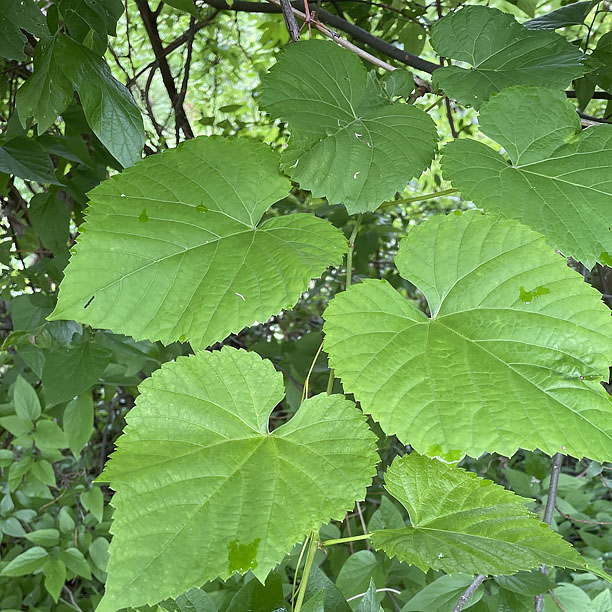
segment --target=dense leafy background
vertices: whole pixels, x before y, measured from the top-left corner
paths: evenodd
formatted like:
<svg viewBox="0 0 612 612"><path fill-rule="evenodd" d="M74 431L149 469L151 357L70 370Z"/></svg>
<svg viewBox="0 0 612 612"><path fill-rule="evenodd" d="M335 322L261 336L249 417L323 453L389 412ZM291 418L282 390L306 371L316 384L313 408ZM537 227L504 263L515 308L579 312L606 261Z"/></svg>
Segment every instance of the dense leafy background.
<svg viewBox="0 0 612 612"><path fill-rule="evenodd" d="M451 100L415 90L403 64L392 74L365 75L373 67L328 42L316 41L315 66L305 53L290 70L285 59L307 45L295 44L265 78L289 38L281 15L218 10L219 2L176 0L150 4L128 0L4 0L0 7L0 190L2 205L0 307L3 348L0 369L0 610L93 611L103 596L111 537L111 493L104 481L94 484L127 421L131 424L107 473L130 489L130 474L119 463L123 453L133 462L135 423L170 410L168 401L143 402L158 380L183 366L205 335L188 321L164 330L155 327L155 288L163 296L162 276L147 299L149 330L138 307L128 311L135 323L116 330L117 321L104 319L90 289L105 281L95 271L113 262L97 241L108 228L122 233L135 228L135 251L155 222L154 207L167 198L199 200L187 219L206 232L210 212L233 213L236 203L219 187L205 203L202 193L209 187L170 177L159 187L167 152L104 182L141 158L170 149L192 135L249 137L276 148L293 186L257 156L264 145L249 144L213 161L251 196L259 179L270 197L251 201L261 226L304 220L323 231L319 249L277 302L263 295L259 306L245 313L240 286L226 283L235 313L225 309L218 328L229 334L220 355L255 353L271 361L258 392L269 396L269 429L279 437L309 423L309 409L364 422L348 400L312 398L298 411L305 385L310 397L325 392L329 379L327 355L320 350L326 303L345 287L344 237L354 236L352 291L384 291L383 306L398 300L428 327L442 301L436 298L457 260L481 255L461 251L461 245L434 248L412 232L395 261L401 236L433 215L477 206L510 219L499 223L524 237L533 234L516 219L547 236L529 244L526 271L509 255L486 276L464 280L483 298L502 275L523 274L499 306L506 317L537 316L539 309L559 309L556 328L575 324L582 335L564 334L568 356L555 364L559 384L593 391L589 415L610 410L599 380L606 379L612 251L609 235L610 125L598 125L580 133L580 124L603 123L611 117L612 51L610 4L494 0L495 12L451 0L430 4L322 0L321 8L437 65L443 55L447 65L434 73L434 86L444 88ZM378 438L379 470L362 503L352 507L360 493L321 472L333 498L303 526L289 523L278 504L247 506L250 514L277 513L277 556L262 559L262 568L281 562L262 585L250 573L212 580L148 610L215 612L272 611L286 607L301 547L281 555L319 520L322 541L391 529L396 540L359 541L317 549L303 611L450 611L473 577L446 573L453 559L431 565L430 532L417 526L420 500L401 493L402 464L425 477L430 465L407 453L419 437L391 426L369 406L383 428L368 421ZM476 612L533 609L533 596L546 592L544 610L612 612L611 587L596 574L612 563L612 463L565 458L552 526L594 570L579 572L570 557L546 575L530 571L488 579L467 604ZM496 447L509 455L465 456L460 466L527 499L527 508L541 517L547 499L551 459L538 450L517 450L524 427ZM586 438L572 453L608 459L605 425L596 437L565 417L541 390L520 403L545 407L547 418L536 432L552 453L560 430ZM441 346L433 364L445 405L470 404L456 380L482 385L486 367L470 360L454 371L445 364L449 346ZM466 538L474 516L436 517L430 500L420 526L434 522L462 555L474 553ZM85 286L78 312L67 305L77 294L66 284L67 302L57 304L58 288L72 252ZM285 279L271 278L264 248L244 278L254 293L267 284L282 287ZM344 447L362 458L345 467L370 477L371 435L360 441L353 431ZM490 486L496 497L487 510L496 522L525 509L511 494ZM333 356L334 331L328 348L348 391L360 402L365 373L343 373L344 355ZM121 226L109 214L127 176L136 201ZM568 321L567 301L555 304L554 283L585 309L579 322ZM438 495L456 478L474 485L474 477L445 471L435 477ZM194 289L206 274L195 262L185 270L184 285ZM325 325L351 322L340 310L342 296L333 301ZM151 17L161 46L172 51L157 63L151 47ZM425 560L408 556L405 538L422 539ZM320 185L316 166L335 162L329 184ZM131 512L118 497L114 534L122 531L122 514ZM83 215L92 189L101 217ZM265 481L275 469L273 462L252 465ZM438 436L439 454L455 449L450 435ZM466 224L479 213L449 216L445 223ZM216 575L227 576L228 550L222 550ZM380 385L394 366L383 363L373 376ZM155 533L173 525L160 509ZM461 316L484 316L478 299ZM418 176L434 156L436 139L445 145L428 170ZM379 548L392 550L415 565L388 558ZM332 62L337 74L321 75L316 67ZM505 402L517 401L512 388L499 387ZM235 548L249 565L258 551ZM355 107L372 137L353 123ZM447 277L436 277L427 266L435 261ZM183 170L187 178L198 172L192 159ZM529 537L530 514L518 519ZM397 137L396 122L415 138ZM484 317L481 330L500 332ZM551 247L570 257L566 268ZM48 315L62 310L75 321ZM240 257L240 250L231 245L227 256ZM555 539L558 554L572 554ZM418 196L433 192L440 196L422 201ZM491 98L505 85L519 86ZM546 84L560 93L532 89ZM521 197L503 199L507 188ZM402 391L390 376L390 390ZM539 348L547 360L551 346Z"/></svg>

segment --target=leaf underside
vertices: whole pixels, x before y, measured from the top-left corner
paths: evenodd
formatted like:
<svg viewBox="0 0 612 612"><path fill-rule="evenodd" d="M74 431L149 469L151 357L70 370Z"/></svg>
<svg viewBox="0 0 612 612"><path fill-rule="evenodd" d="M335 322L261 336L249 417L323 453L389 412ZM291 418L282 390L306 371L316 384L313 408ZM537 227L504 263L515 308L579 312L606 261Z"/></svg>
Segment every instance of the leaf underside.
<svg viewBox="0 0 612 612"><path fill-rule="evenodd" d="M403 189L408 181L426 169L434 155L437 136L434 121L420 109L403 103L391 103L373 74L368 75L357 56L333 43L320 40L298 42L285 50L262 83L261 108L275 117L288 122L291 132L291 140L281 159L282 169L303 188L311 191L314 197L326 197L331 204L343 203L350 214L375 209L384 201Z"/></svg>
<svg viewBox="0 0 612 612"><path fill-rule="evenodd" d="M320 395L307 400L292 419L270 433L267 422L272 409L283 399L283 376L256 354L225 347L219 352L201 352L164 365L140 386L141 393L127 418L128 424L102 476L116 492L112 502L114 511L106 594L97 612L113 612L119 607L151 604L213 579L251 570L261 581L298 540L332 518L341 519L357 499L363 499L378 460L375 437L368 428L364 415L341 395Z"/></svg>
<svg viewBox="0 0 612 612"><path fill-rule="evenodd" d="M481 131L502 145L510 158L511 164L486 144L469 139L456 140L445 147L442 162L443 175L468 199L489 212L518 219L546 236L549 243L590 268L597 262L608 264L612 262L612 232L610 220L610 208L612 204L612 125L603 125L581 130L580 119L564 93L532 87L514 87L505 90L483 105L479 119ZM535 113L534 108L547 108L547 113Z"/></svg>
<svg viewBox="0 0 612 612"><path fill-rule="evenodd" d="M475 212L438 217L417 226L402 240L396 262L400 274L424 292L432 317L427 317L385 281L367 280L334 297L324 315L325 346L332 366L346 388L387 432L425 453L441 448L444 453L458 450L475 457L486 451L511 456L519 447L608 460L612 458L612 402L599 382L607 378L611 356L612 321L599 295L546 244L543 237L515 221L502 220Z"/></svg>
<svg viewBox="0 0 612 612"><path fill-rule="evenodd" d="M70 318L140 339L160 340L165 343L188 340L195 346L207 346L256 321L263 321L296 302L312 277L320 275L328 266L340 263L346 244L343 235L328 222L308 214L291 214L260 221L269 207L288 193L290 182L278 172L277 156L264 145L255 142L202 137L182 144L176 149L149 158L99 186L90 193L92 203L60 290L58 304L50 319Z"/></svg>

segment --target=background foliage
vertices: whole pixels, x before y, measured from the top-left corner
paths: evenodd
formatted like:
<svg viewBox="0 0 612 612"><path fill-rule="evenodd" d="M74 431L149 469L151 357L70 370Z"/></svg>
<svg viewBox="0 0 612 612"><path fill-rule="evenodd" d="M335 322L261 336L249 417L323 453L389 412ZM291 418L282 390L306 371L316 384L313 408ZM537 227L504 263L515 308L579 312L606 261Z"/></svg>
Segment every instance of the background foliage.
<svg viewBox="0 0 612 612"><path fill-rule="evenodd" d="M109 488L95 483L138 395L137 386L166 363L193 352L178 329L159 342L140 340L69 320L50 320L64 271L81 229L90 191L142 157L158 153L198 135L249 137L267 143L281 154L285 170L304 190L285 181L257 210L262 215L278 197L264 222L311 211L337 228L303 275L316 276L326 265L335 264L310 284L294 308L264 319L288 304L272 302L250 317L222 322L231 334L222 344L270 359L285 384L271 403L270 427L275 431L297 412L303 393L314 395L328 388L329 370L325 352L321 352L324 307L346 285L340 231L355 244L349 269L354 280L384 279L393 295L407 297L422 312L429 308L418 262L438 253L414 252L400 275L393 263L400 236L434 214L482 206L497 209L501 190L468 156L484 150L492 164L506 164L504 155L521 166L546 161L553 148L565 141L570 154L542 176L542 189L549 189L557 173L574 171L572 156L584 145L580 127L609 122L612 112L612 40L608 1L574 3L494 0L486 5L500 10L490 26L500 59L515 38L524 46L504 84L543 85L570 89L570 97L554 94L521 107L511 90L496 98L498 126L484 107L478 126L475 111L491 88L478 61L455 45L452 21L438 21L466 3L443 0L428 4L409 1L323 0L314 7L331 28L357 26L346 37L401 69L382 77L386 96L378 108L395 109L433 152L433 122L409 123L416 108L429 110L442 144L454 140L443 156L444 179L438 161L403 189L401 150L388 166L389 180L373 196L365 171L357 182L353 168L333 189L316 187L317 168L292 165L308 154L314 121L298 124L303 105L321 119L314 125L322 134L348 111L340 104L323 114L316 95L291 107L291 87L306 97L310 64L293 74L282 61L264 78L290 37L276 5L241 2L175 0L148 5L145 0L3 0L0 4L0 186L2 213L0 304L2 348L0 400L0 610L94 610L104 593L112 513ZM451 611L473 577L446 573L399 554L416 565L392 559L379 550L399 545L374 538L317 549L303 611ZM612 554L612 464L564 458L552 525L597 571L609 567ZM594 572L555 569L488 578L466 605L475 611L533 609L533 597L545 592L544 610L612 612L611 587ZM286 607L301 550L297 545L261 586L251 573L217 580L160 604L167 611L269 612ZM322 526L319 535L324 541L392 528L415 539L427 537L406 524L406 509L420 500L395 501L383 486L383 471L410 448L369 420L378 437L379 470L364 499L342 519ZM542 517L549 492L551 458L541 452L520 450L508 458L494 453L462 460L462 466L528 499L528 508ZM587 231L585 224L566 247L570 265L612 305L612 248L606 231ZM566 186L549 199L553 207L564 201L571 208L591 188L588 203L594 220L606 215L611 197L582 182L575 191ZM346 102L367 109L372 91L361 59L334 48L329 53L346 59L343 76L361 85ZM520 141L520 127L535 117L558 141L526 150ZM525 76L524 67L538 58L529 41L543 29L550 40L545 56L555 58L544 70ZM423 80L439 64L449 64L434 73L434 87L444 88L451 101L406 78L406 64ZM121 180L107 181L93 192L101 201L123 193ZM598 148L607 152L595 185L608 181L611 169L609 140ZM545 217L537 229L556 241L559 225ZM145 193L154 177L138 168L132 170ZM239 178L240 155L228 153L227 168ZM262 94L261 79L281 81L274 94ZM138 210L140 227L155 215L151 204ZM363 31L392 46L366 46ZM467 373L440 371L452 392L453 377ZM416 175L429 163L426 155L408 173ZM373 121L374 132L386 137L388 125ZM496 277L512 268L511 262L490 272ZM288 122L300 141L289 146ZM218 207L229 211L233 203L225 197ZM178 194L185 186L179 181L168 189ZM390 200L372 212L375 198ZM263 321L239 331L255 317ZM365 211L359 222L348 214ZM128 326L122 331L147 338ZM328 55L314 59L325 67ZM287 47L295 54L302 43Z"/></svg>

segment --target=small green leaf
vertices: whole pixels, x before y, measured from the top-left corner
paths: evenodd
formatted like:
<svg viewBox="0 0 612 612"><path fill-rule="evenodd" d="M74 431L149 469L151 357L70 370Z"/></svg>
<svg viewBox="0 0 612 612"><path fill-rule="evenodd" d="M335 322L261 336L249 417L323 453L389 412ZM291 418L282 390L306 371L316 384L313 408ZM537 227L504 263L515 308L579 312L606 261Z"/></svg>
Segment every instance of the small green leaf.
<svg viewBox="0 0 612 612"><path fill-rule="evenodd" d="M98 522L102 522L103 518L104 502L104 498L101 489L94 485L93 487L81 495L81 503L85 509L92 513Z"/></svg>
<svg viewBox="0 0 612 612"><path fill-rule="evenodd" d="M58 516L58 520L60 531L63 533L73 533L75 526L75 522L70 510L67 506L61 508Z"/></svg>
<svg viewBox="0 0 612 612"><path fill-rule="evenodd" d="M376 590L376 586L371 578L370 583L368 589L356 608L356 612L378 612L383 610L379 603L378 596Z"/></svg>
<svg viewBox="0 0 612 612"><path fill-rule="evenodd" d="M45 576L44 585L46 589L52 597L57 604L63 586L66 579L66 567L63 562L57 559L48 559L43 566L43 573Z"/></svg>
<svg viewBox="0 0 612 612"><path fill-rule="evenodd" d="M572 25L579 25L583 24L586 17L593 8L595 3L591 0L585 0L565 5L548 13L529 20L523 23L523 26L533 30L541 29L552 30Z"/></svg>
<svg viewBox="0 0 612 612"><path fill-rule="evenodd" d="M14 459L13 451L8 449L0 449L0 467L4 468L12 464Z"/></svg>
<svg viewBox="0 0 612 612"><path fill-rule="evenodd" d="M43 451L62 449L67 447L67 439L64 433L54 421L48 420L42 420L37 422L34 438L37 447Z"/></svg>
<svg viewBox="0 0 612 612"><path fill-rule="evenodd" d="M402 609L403 612L443 611L448 612L452 611L458 600L465 590L473 581L472 577L461 574L454 575L445 575L438 578L423 588L414 596L407 603ZM484 592L483 588L479 587L463 609L466 609L476 604L482 597Z"/></svg>
<svg viewBox="0 0 612 612"><path fill-rule="evenodd" d="M84 556L78 549L71 547L59 553L59 557L70 571L86 579L91 579L91 571L87 562Z"/></svg>
<svg viewBox="0 0 612 612"><path fill-rule="evenodd" d="M549 575L544 574L540 571L535 570L530 572L518 572L517 574L504 576L497 576L494 578L495 582L505 589L509 590L522 595L534 596L545 592L554 586L554 582Z"/></svg>
<svg viewBox="0 0 612 612"><path fill-rule="evenodd" d="M384 574L378 559L370 550L362 550L350 555L339 571L336 581L337 588L340 589L346 598L362 593L367 590L368 586L373 578L377 581L384 583Z"/></svg>
<svg viewBox="0 0 612 612"><path fill-rule="evenodd" d="M41 413L41 409L40 402L36 393L32 386L24 379L19 375L16 380L13 390L13 400L16 412L19 417L24 420L28 420L36 421L39 417Z"/></svg>
<svg viewBox="0 0 612 612"><path fill-rule="evenodd" d="M192 15L197 18L198 17L198 13L193 0L164 0L164 3L177 9L188 13Z"/></svg>
<svg viewBox="0 0 612 612"><path fill-rule="evenodd" d="M34 544L45 547L50 547L55 546L59 543L60 533L57 529L51 528L46 529L41 529L30 532L25 537Z"/></svg>
<svg viewBox="0 0 612 612"><path fill-rule="evenodd" d="M127 416L128 424L100 480L108 480L116 491L112 502L115 507L106 592L97 612L113 612L119 607L151 604L209 580L251 570L258 579L263 581L273 567L306 534L332 518L341 518L364 494L377 460L373 436L360 412L340 395L320 395L306 400L293 418L270 433L267 425L271 410L283 399L283 377L269 361L264 361L256 354L224 347L220 352L203 352L165 364L140 386L140 396ZM271 515L281 519L282 529L269 528ZM230 512L228 508L254 508L257 512Z"/></svg>
<svg viewBox="0 0 612 612"><path fill-rule="evenodd" d="M41 183L60 184L55 175L52 160L47 152L35 138L17 137L0 146L0 172L14 175L23 179Z"/></svg>
<svg viewBox="0 0 612 612"><path fill-rule="evenodd" d="M331 42L312 40L296 43L285 50L262 82L261 108L273 116L288 122L292 136L288 147L283 153L280 167L305 189L310 190L314 197L326 197L330 204L343 203L351 214L376 208L404 188L408 180L421 174L433 158L437 136L434 123L426 113L411 105L389 102L376 78L368 75L360 59L355 55Z"/></svg>
<svg viewBox="0 0 612 612"><path fill-rule="evenodd" d="M94 422L94 416L93 401L91 393L85 393L75 398L69 402L64 410L63 421L63 428L68 441L68 446L75 457L78 458L82 450L88 442L93 430Z"/></svg>
<svg viewBox="0 0 612 612"><path fill-rule="evenodd" d="M536 516L526 510L525 500L488 480L478 478L474 473L447 465L440 461L413 454L394 460L385 477L387 491L402 503L409 513L411 526L400 529L377 531L372 534L371 543L377 549L381 549L389 556L416 565L425 572L431 569L454 573L508 574L537 567L543 564L574 568L585 568L585 564L576 550Z"/></svg>
<svg viewBox="0 0 612 612"><path fill-rule="evenodd" d="M578 48L562 36L550 31L528 29L516 22L513 16L493 8L481 6L468 6L443 18L434 24L431 31L431 43L438 54L470 64L469 69L458 66L446 66L435 71L432 81L433 87L443 89L448 96L477 109L494 93L512 85L532 85L561 90L569 86L572 80L585 74L589 69L583 65L585 57Z"/></svg>
<svg viewBox="0 0 612 612"><path fill-rule="evenodd" d="M236 594L232 599L226 611L227 612L242 612L246 611L253 612L287 612L283 592L283 586L281 576L277 573L272 573L266 578L264 585L257 580L252 580L246 583ZM180 612L184 612L182 608Z"/></svg>
<svg viewBox="0 0 612 612"><path fill-rule="evenodd" d="M10 561L3 569L0 573L0 576L13 577L25 576L34 572L42 567L48 557L47 551L41 547L37 546L27 550Z"/></svg>
<svg viewBox="0 0 612 612"><path fill-rule="evenodd" d="M32 465L31 470L32 475L38 480L42 483L52 487L56 487L56 480L54 471L52 465L48 461L44 460L39 460Z"/></svg>
<svg viewBox="0 0 612 612"><path fill-rule="evenodd" d="M27 537L26 533L21 524L16 517L12 516L4 521L0 521L0 531L9 536L18 538L21 537ZM3 499L10 499L10 496L7 496Z"/></svg>

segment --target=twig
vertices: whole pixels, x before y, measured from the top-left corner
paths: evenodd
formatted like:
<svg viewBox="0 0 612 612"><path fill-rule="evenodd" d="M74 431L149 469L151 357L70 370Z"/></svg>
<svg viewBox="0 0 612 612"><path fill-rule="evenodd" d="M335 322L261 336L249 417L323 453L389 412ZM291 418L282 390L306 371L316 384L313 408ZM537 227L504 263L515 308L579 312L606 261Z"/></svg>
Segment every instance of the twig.
<svg viewBox="0 0 612 612"><path fill-rule="evenodd" d="M556 504L557 491L559 478L564 458L562 453L556 453L553 458L551 472L548 496L543 519L544 522L549 525L551 524L554 511ZM534 606L535 612L541 612L543 607L544 597L541 593L535 597ZM547 566L543 564L540 571L545 574L547 573Z"/></svg>
<svg viewBox="0 0 612 612"><path fill-rule="evenodd" d="M556 606L563 612L566 612L565 608L563 607L561 603L555 595L552 590L549 590L548 593L551 597Z"/></svg>
<svg viewBox="0 0 612 612"><path fill-rule="evenodd" d="M74 596L67 586L66 587L65 583L61 590L66 593L67 593L69 601L68 603L73 607L80 612L84 611L79 607L74 598Z"/></svg>
<svg viewBox="0 0 612 612"><path fill-rule="evenodd" d="M291 7L289 0L280 0L280 3L286 27L292 42L297 42L300 37L300 29L297 23L297 21Z"/></svg>
<svg viewBox="0 0 612 612"><path fill-rule="evenodd" d="M187 52L182 83L176 102L175 109L175 118L177 118L175 124L175 133L177 145L179 141L179 128L182 127L184 133L187 138L191 138L185 131L185 127L179 125L178 117L182 111L184 114L183 106L186 96L188 85L191 63L192 59L193 45L196 31L195 30L195 17L192 16L190 20L189 33L190 36L187 45Z"/></svg>
<svg viewBox="0 0 612 612"><path fill-rule="evenodd" d="M594 520L578 519L573 517L561 511L557 504L555 504L555 509L562 517L575 523L580 523L598 525L612 525L612 522L592 521Z"/></svg>
<svg viewBox="0 0 612 612"><path fill-rule="evenodd" d="M363 513L361 507L360 502L356 501L356 508L357 512L364 535L365 534L367 534L367 529L363 515ZM366 546L368 550L372 550L368 540L366 540Z"/></svg>
<svg viewBox="0 0 612 612"><path fill-rule="evenodd" d="M461 596L453 609L453 612L461 612L472 596L487 577L483 574L479 574L467 588Z"/></svg>

